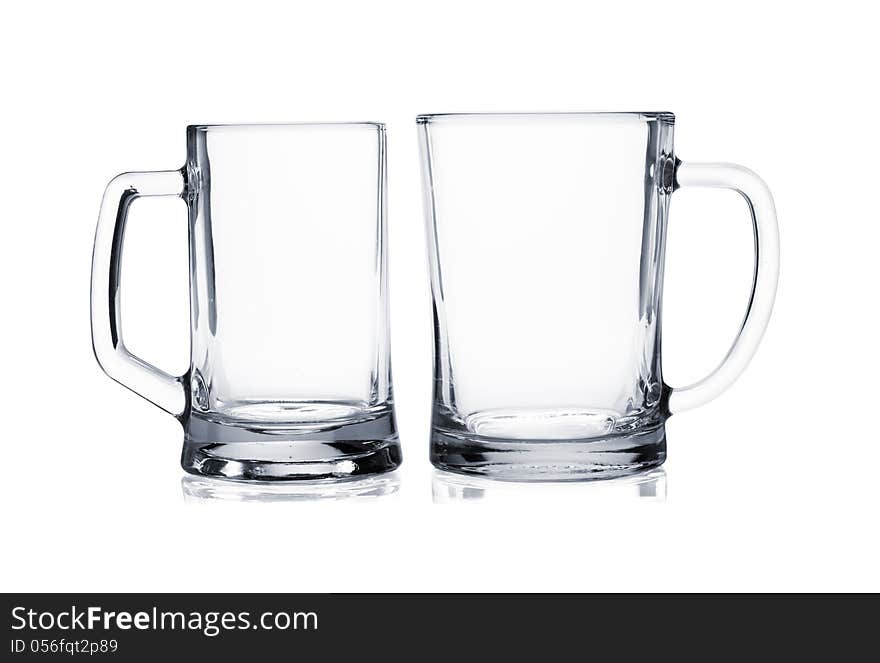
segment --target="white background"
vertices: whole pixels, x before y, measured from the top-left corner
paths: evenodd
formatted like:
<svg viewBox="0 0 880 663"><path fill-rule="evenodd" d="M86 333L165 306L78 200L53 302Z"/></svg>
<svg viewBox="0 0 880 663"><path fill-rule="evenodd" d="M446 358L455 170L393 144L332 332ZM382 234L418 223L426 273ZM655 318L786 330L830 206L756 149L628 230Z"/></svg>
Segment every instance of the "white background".
<svg viewBox="0 0 880 663"><path fill-rule="evenodd" d="M521 590L880 590L877 403L878 163L877 103L878 17L869 3L669 2L251 2L9 2L0 9L0 195L2 302L2 444L0 590L230 591ZM669 110L677 113L676 150L681 159L738 161L760 173L776 196L781 229L782 269L776 311L758 354L741 379L717 401L668 422L669 459L649 498L628 482L554 486L473 485L465 502L440 498L454 490L427 463L431 370L431 324L414 116L422 111ZM177 168L183 164L187 123L373 119L386 122L389 134L389 213L394 381L405 464L376 499L249 501L184 499L178 462L182 435L176 421L102 375L91 354L88 315L90 252L98 206L106 182L119 171ZM727 192L678 191L672 203L665 306L665 379L674 386L699 378L721 360L745 308L752 266L750 225L745 204ZM125 251L125 333L132 349L169 370L185 370L187 346L186 229L181 201L137 202Z"/></svg>

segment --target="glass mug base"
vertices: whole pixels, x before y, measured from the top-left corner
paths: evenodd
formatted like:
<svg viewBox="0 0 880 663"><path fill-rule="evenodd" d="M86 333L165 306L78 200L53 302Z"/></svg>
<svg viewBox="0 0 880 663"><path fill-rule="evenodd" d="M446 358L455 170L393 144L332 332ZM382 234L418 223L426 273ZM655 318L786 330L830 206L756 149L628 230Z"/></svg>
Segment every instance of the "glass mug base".
<svg viewBox="0 0 880 663"><path fill-rule="evenodd" d="M665 425L661 424L629 433L602 436L559 439L526 439L485 436L465 430L434 426L432 430L431 461L438 469L459 473L512 481L577 481L613 478L634 474L660 466L666 459Z"/></svg>
<svg viewBox="0 0 880 663"><path fill-rule="evenodd" d="M263 422L237 423L233 425L212 420L194 413L185 423L185 436L181 465L186 472L201 476L244 481L337 481L396 470L402 459L394 418L389 407L382 412L368 419L293 424L285 426Z"/></svg>

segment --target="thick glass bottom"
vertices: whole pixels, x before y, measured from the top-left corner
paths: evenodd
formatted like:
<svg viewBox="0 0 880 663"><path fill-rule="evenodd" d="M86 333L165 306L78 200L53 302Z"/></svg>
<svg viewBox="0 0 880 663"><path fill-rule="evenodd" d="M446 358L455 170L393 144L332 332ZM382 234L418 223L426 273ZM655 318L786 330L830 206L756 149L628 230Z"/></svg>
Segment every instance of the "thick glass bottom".
<svg viewBox="0 0 880 663"><path fill-rule="evenodd" d="M394 470L401 463L401 452L393 415L388 408L382 415L347 423L334 422L323 425L312 423L307 427L269 427L255 422L249 426L220 423L193 414L185 423L185 437L181 463L184 470L194 475L245 481L345 480Z"/></svg>
<svg viewBox="0 0 880 663"><path fill-rule="evenodd" d="M437 468L448 471L512 481L572 481L602 479L626 476L658 467L665 461L666 453L665 427L661 424L650 429L599 437L567 439L520 439L485 436L465 431L434 427L432 431L431 461Z"/></svg>

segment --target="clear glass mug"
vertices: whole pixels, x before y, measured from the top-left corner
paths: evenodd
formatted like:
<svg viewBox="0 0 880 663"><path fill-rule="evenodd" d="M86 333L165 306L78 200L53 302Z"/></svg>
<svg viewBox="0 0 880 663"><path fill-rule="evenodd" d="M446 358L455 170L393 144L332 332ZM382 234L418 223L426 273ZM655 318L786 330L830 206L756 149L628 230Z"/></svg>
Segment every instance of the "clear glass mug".
<svg viewBox="0 0 880 663"><path fill-rule="evenodd" d="M113 179L105 192L97 228L93 258L91 312L93 346L97 360L109 376L178 418L184 427L183 469L193 474L247 480L336 479L391 470L402 460L392 407L386 286L385 127L374 122L276 125L204 125L187 127L187 163L179 170L125 173ZM121 336L120 263L128 207L135 199L145 196L182 196L189 209L191 364L185 376L171 376L128 351Z"/></svg>
<svg viewBox="0 0 880 663"><path fill-rule="evenodd" d="M662 464L666 454L665 420L671 415L713 399L737 378L752 356L767 325L775 295L778 273L778 233L773 198L761 178L745 168L730 164L680 162L673 151L673 114L649 113L469 114L419 116L435 327L434 401L430 459L440 469L511 479L584 479L623 475ZM755 234L756 265L751 300L738 336L722 364L703 380L686 387L669 387L662 380L660 344L664 250L670 196L680 185L736 189L748 202Z"/></svg>

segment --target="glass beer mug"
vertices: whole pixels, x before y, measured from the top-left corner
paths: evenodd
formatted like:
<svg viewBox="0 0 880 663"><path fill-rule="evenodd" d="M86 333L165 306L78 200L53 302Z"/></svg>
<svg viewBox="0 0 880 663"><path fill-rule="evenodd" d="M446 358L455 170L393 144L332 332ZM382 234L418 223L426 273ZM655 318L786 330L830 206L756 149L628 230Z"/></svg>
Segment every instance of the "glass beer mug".
<svg viewBox="0 0 880 663"><path fill-rule="evenodd" d="M385 167L385 126L372 123L275 125L208 125L187 127L187 163L179 170L125 173L111 180L103 199L93 254L91 315L93 344L98 362L109 376L178 418L184 427L183 469L193 474L248 480L335 479L391 470L401 462L392 404L386 288ZM129 204L141 196L182 196L189 210L191 361L185 376L170 376L127 350L121 335L120 298L120 260Z"/></svg>
<svg viewBox="0 0 880 663"><path fill-rule="evenodd" d="M666 454L664 422L671 415L713 399L736 379L754 353L767 324L775 295L778 271L778 234L773 200L765 184L750 170L731 164L681 163L673 150L674 115L661 113L479 114L419 115L435 324L434 402L431 447L431 462L442 469L501 478L557 480L619 476L662 464ZM738 336L722 364L705 379L684 388L666 386L662 379L660 353L664 247L670 198L678 186L720 187L738 191L748 201L755 233L756 264L751 300Z"/></svg>

